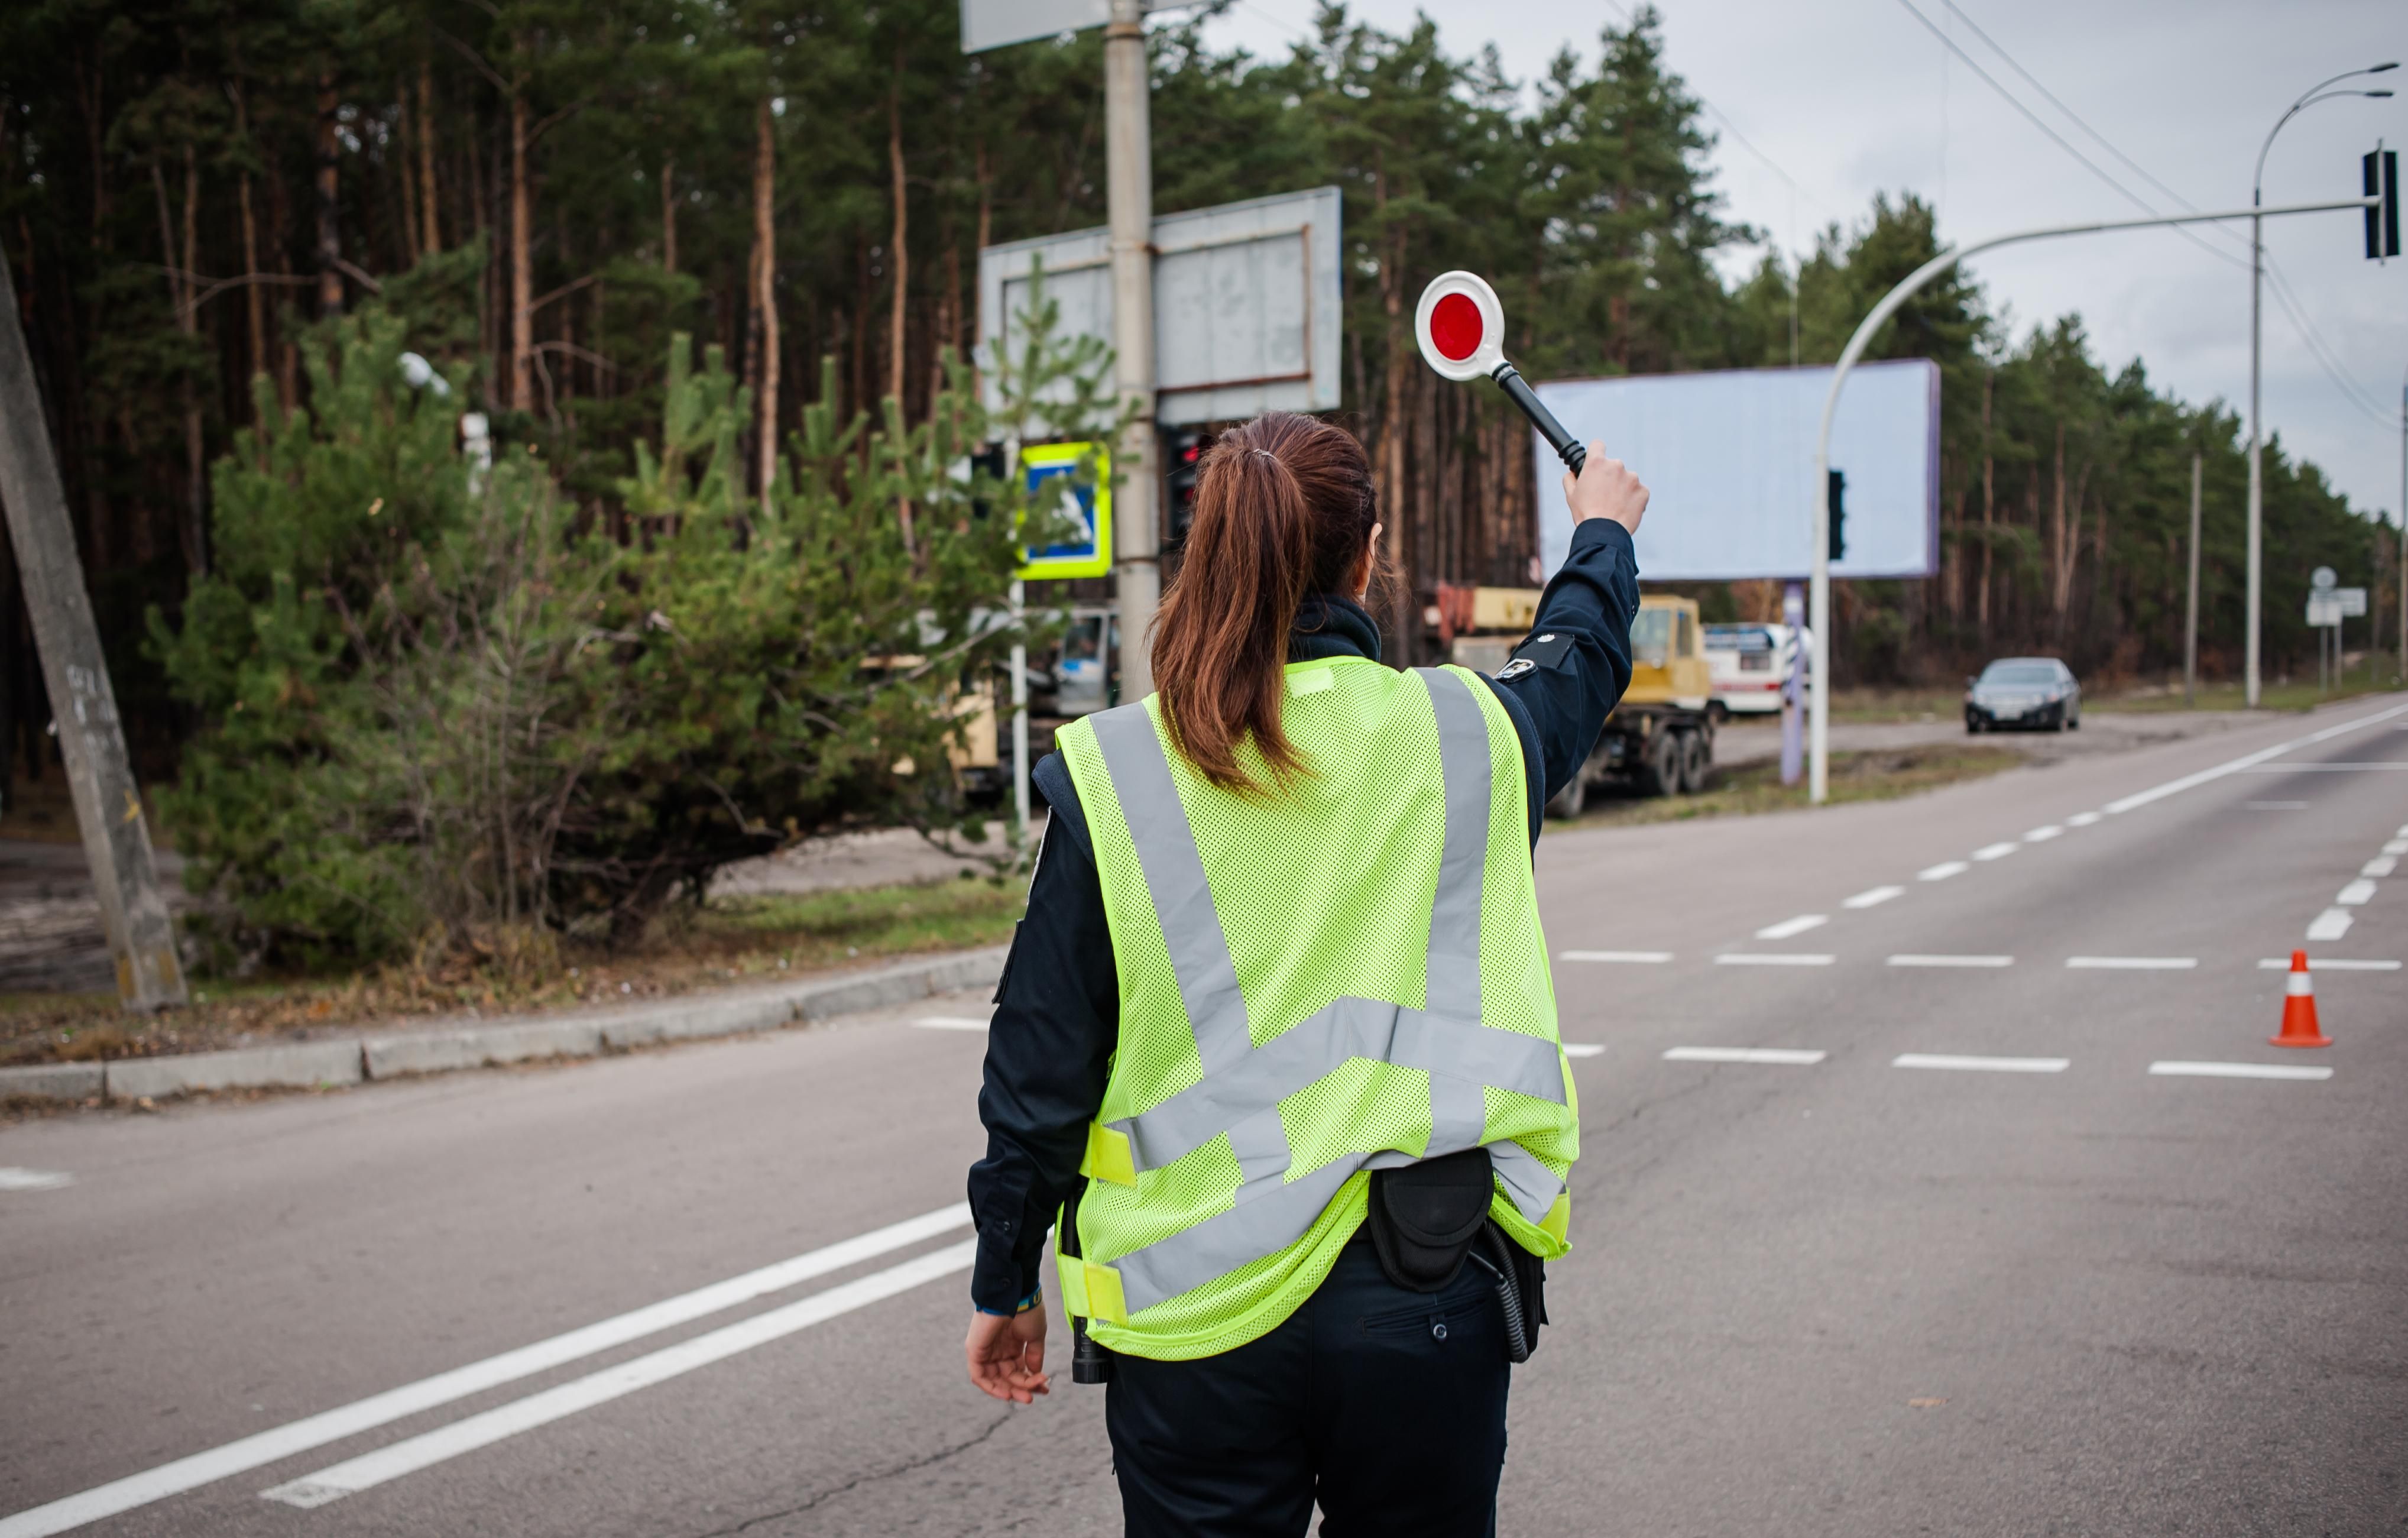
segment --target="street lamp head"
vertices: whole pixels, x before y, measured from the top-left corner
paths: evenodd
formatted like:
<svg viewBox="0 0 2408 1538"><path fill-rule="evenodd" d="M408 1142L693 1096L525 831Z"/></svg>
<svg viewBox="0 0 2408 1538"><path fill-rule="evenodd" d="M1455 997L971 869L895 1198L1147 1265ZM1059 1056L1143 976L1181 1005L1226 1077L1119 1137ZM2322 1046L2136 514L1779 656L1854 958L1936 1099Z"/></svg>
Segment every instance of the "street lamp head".
<svg viewBox="0 0 2408 1538"><path fill-rule="evenodd" d="M2393 70L2399 67L2398 61L2383 63L2372 67L2365 72L2369 74L2382 73Z"/></svg>
<svg viewBox="0 0 2408 1538"><path fill-rule="evenodd" d="M2390 89L2364 92L2363 95L2373 98L2390 98L2395 94Z"/></svg>

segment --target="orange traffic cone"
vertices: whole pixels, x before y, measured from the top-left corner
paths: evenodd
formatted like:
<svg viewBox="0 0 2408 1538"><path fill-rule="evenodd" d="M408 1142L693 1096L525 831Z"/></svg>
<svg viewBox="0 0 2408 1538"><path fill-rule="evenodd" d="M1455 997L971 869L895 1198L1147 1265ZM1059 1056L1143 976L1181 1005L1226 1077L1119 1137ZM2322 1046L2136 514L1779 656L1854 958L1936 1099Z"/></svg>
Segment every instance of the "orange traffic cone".
<svg viewBox="0 0 2408 1538"><path fill-rule="evenodd" d="M2331 1044L2331 1041L2321 1033L2314 999L2311 972L2304 952L2294 950L2287 978L2281 1032L2270 1041L2270 1044L2286 1047L2322 1047Z"/></svg>

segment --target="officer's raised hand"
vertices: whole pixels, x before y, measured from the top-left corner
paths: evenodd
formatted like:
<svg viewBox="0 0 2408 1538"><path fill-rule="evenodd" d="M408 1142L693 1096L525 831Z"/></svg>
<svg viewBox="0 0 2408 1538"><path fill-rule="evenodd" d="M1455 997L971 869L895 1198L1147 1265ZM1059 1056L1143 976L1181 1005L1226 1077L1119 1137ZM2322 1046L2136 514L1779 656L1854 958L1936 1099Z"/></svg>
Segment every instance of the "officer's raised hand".
<svg viewBox="0 0 2408 1538"><path fill-rule="evenodd" d="M1575 525L1592 518L1606 518L1618 523L1635 536L1650 499L1650 491L1621 461L1607 457L1601 442L1590 442L1583 470L1577 478L1566 471L1562 486Z"/></svg>
<svg viewBox="0 0 2408 1538"><path fill-rule="evenodd" d="M1049 1380L1042 1369L1047 1316L1042 1303L1010 1315L973 1312L966 1345L969 1377L975 1386L992 1397L1025 1404L1049 1392Z"/></svg>

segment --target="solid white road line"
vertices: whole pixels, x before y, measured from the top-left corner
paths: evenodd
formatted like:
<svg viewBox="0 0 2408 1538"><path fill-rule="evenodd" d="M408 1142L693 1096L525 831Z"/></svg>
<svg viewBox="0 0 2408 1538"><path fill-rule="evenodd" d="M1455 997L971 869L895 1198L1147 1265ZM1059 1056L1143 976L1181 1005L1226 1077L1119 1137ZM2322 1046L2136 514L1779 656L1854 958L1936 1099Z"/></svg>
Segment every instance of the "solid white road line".
<svg viewBox="0 0 2408 1538"><path fill-rule="evenodd" d="M1827 914L1802 914L1758 929L1755 934L1755 939L1770 941L1784 940L1822 926L1829 922Z"/></svg>
<svg viewBox="0 0 2408 1538"><path fill-rule="evenodd" d="M2397 865L2396 856L2386 855L2368 861L2361 869L2360 876L2373 878L2388 877L2393 874Z"/></svg>
<svg viewBox="0 0 2408 1538"><path fill-rule="evenodd" d="M1727 953L1714 956L1715 965L1742 966L1784 966L1815 967L1833 965L1836 956L1828 954L1794 953Z"/></svg>
<svg viewBox="0 0 2408 1538"><path fill-rule="evenodd" d="M2198 1061L2157 1061L2151 1064L2148 1072L2152 1075L2315 1081L2330 1079L2333 1071L2330 1068L2250 1063Z"/></svg>
<svg viewBox="0 0 2408 1538"><path fill-rule="evenodd" d="M2371 900L2377 891L2376 884L2370 880L2360 879L2348 884L2336 895L2335 903L2345 906L2361 905Z"/></svg>
<svg viewBox="0 0 2408 1538"><path fill-rule="evenodd" d="M2258 811L2299 811L2307 809L2308 803L2302 800L2250 800L2243 803L2244 810Z"/></svg>
<svg viewBox="0 0 2408 1538"><path fill-rule="evenodd" d="M1960 968L1996 969L2012 966L2014 959L2012 956L1995 955L1902 954L1889 956L1886 959L1887 966L1900 968Z"/></svg>
<svg viewBox="0 0 2408 1538"><path fill-rule="evenodd" d="M2403 965L2400 960L2385 959L2350 959L2325 957L2309 957L2311 973L2340 970L2388 971L2401 970ZM2290 959L2268 957L2259 959L2258 969L2288 971Z"/></svg>
<svg viewBox="0 0 2408 1538"><path fill-rule="evenodd" d="M1567 1056L1576 1058L1584 1058L1601 1055L1605 1049L1602 1044L1593 1043L1566 1042L1561 1044Z"/></svg>
<svg viewBox="0 0 2408 1538"><path fill-rule="evenodd" d="M1663 1059L1670 1061L1775 1065L1784 1066L1812 1066L1823 1062L1828 1055L1824 1050L1805 1049L1675 1047L1663 1052Z"/></svg>
<svg viewBox="0 0 2408 1538"><path fill-rule="evenodd" d="M2354 922L2354 916L2346 908L2332 907L2326 910L2313 920L2306 932L2306 938L2313 941L2337 941L2344 937Z"/></svg>
<svg viewBox="0 0 2408 1538"><path fill-rule="evenodd" d="M1585 962L1640 964L1662 964L1673 960L1673 953L1655 951L1570 950L1559 953L1559 959Z"/></svg>
<svg viewBox="0 0 2408 1538"><path fill-rule="evenodd" d="M1971 858L1978 862L1995 861L2017 852L2021 846L2014 841L2002 841L1992 843L1973 852Z"/></svg>
<svg viewBox="0 0 2408 1538"><path fill-rule="evenodd" d="M2071 970L2183 970L2195 969L2198 964L2196 957L2095 956L2074 956L2067 958L2066 967Z"/></svg>
<svg viewBox="0 0 2408 1538"><path fill-rule="evenodd" d="M979 1243L974 1237L783 1306L482 1413L260 1492L263 1498L303 1508L320 1506L747 1351L970 1267Z"/></svg>
<svg viewBox="0 0 2408 1538"><path fill-rule="evenodd" d="M2083 827L2091 826L2102 820L2102 813L2095 811L2086 811L2066 818L2066 826L2071 827Z"/></svg>
<svg viewBox="0 0 2408 1538"><path fill-rule="evenodd" d="M2304 762L2284 765L2266 765L2253 766L2243 772L2268 774L2305 772L2351 772L2408 770L2408 760L2389 760L2386 761L2342 761Z"/></svg>
<svg viewBox="0 0 2408 1538"><path fill-rule="evenodd" d="M1962 873L1971 868L1967 861L1956 860L1944 862L1926 869L1918 872L1918 879L1925 882L1942 881Z"/></svg>
<svg viewBox="0 0 2408 1538"><path fill-rule="evenodd" d="M38 1170L22 1167L0 1167L0 1191L30 1191L60 1188L72 1184L75 1177L68 1172Z"/></svg>
<svg viewBox="0 0 2408 1538"><path fill-rule="evenodd" d="M967 1225L971 1216L966 1204L957 1203L502 1354L267 1430L0 1519L0 1538L43 1538L215 1482L627 1343Z"/></svg>
<svg viewBox="0 0 2408 1538"><path fill-rule="evenodd" d="M2048 825L2027 831L2022 837L2026 841L2037 843L2046 841L2059 837L2066 829L2060 825Z"/></svg>
<svg viewBox="0 0 2408 1538"><path fill-rule="evenodd" d="M2371 714L2212 767L2108 803L2103 811L2117 815L2220 778L2251 769L2299 747L2329 740L2408 712L2408 705L2401 705ZM2313 764L2290 767L2313 769Z"/></svg>
<svg viewBox="0 0 2408 1538"><path fill-rule="evenodd" d="M1844 899L1842 906L1851 910L1868 909L1891 900L1904 894L1905 888L1894 885L1885 885L1871 888Z"/></svg>
<svg viewBox="0 0 2408 1538"><path fill-rule="evenodd" d="M990 1028L990 1022L986 1019L954 1016L929 1016L915 1019L910 1022L914 1027L936 1029L985 1032Z"/></svg>
<svg viewBox="0 0 2408 1538"><path fill-rule="evenodd" d="M2061 1072L2070 1065L2070 1059L2061 1057L2011 1057L1907 1053L1896 1056L1890 1065L1897 1068L1948 1071L2041 1073Z"/></svg>

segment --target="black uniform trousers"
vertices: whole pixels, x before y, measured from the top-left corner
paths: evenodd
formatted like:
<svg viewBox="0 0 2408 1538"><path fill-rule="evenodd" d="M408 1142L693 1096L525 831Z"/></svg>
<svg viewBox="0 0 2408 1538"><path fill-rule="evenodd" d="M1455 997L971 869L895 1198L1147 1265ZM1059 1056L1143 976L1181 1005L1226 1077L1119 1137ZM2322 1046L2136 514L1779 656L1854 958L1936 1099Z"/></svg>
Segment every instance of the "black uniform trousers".
<svg viewBox="0 0 2408 1538"><path fill-rule="evenodd" d="M1107 1422L1130 1538L1295 1538L1307 1532L1316 1500L1325 1514L1324 1538L1490 1538L1504 1453L1509 1374L1501 1314L1489 1273L1469 1264L1438 1294L1416 1294L1386 1280L1366 1231L1348 1243L1327 1279L1290 1318L1261 1338L1226 1353L1188 1361L1157 1361L1118 1354L1107 1392Z"/></svg>

